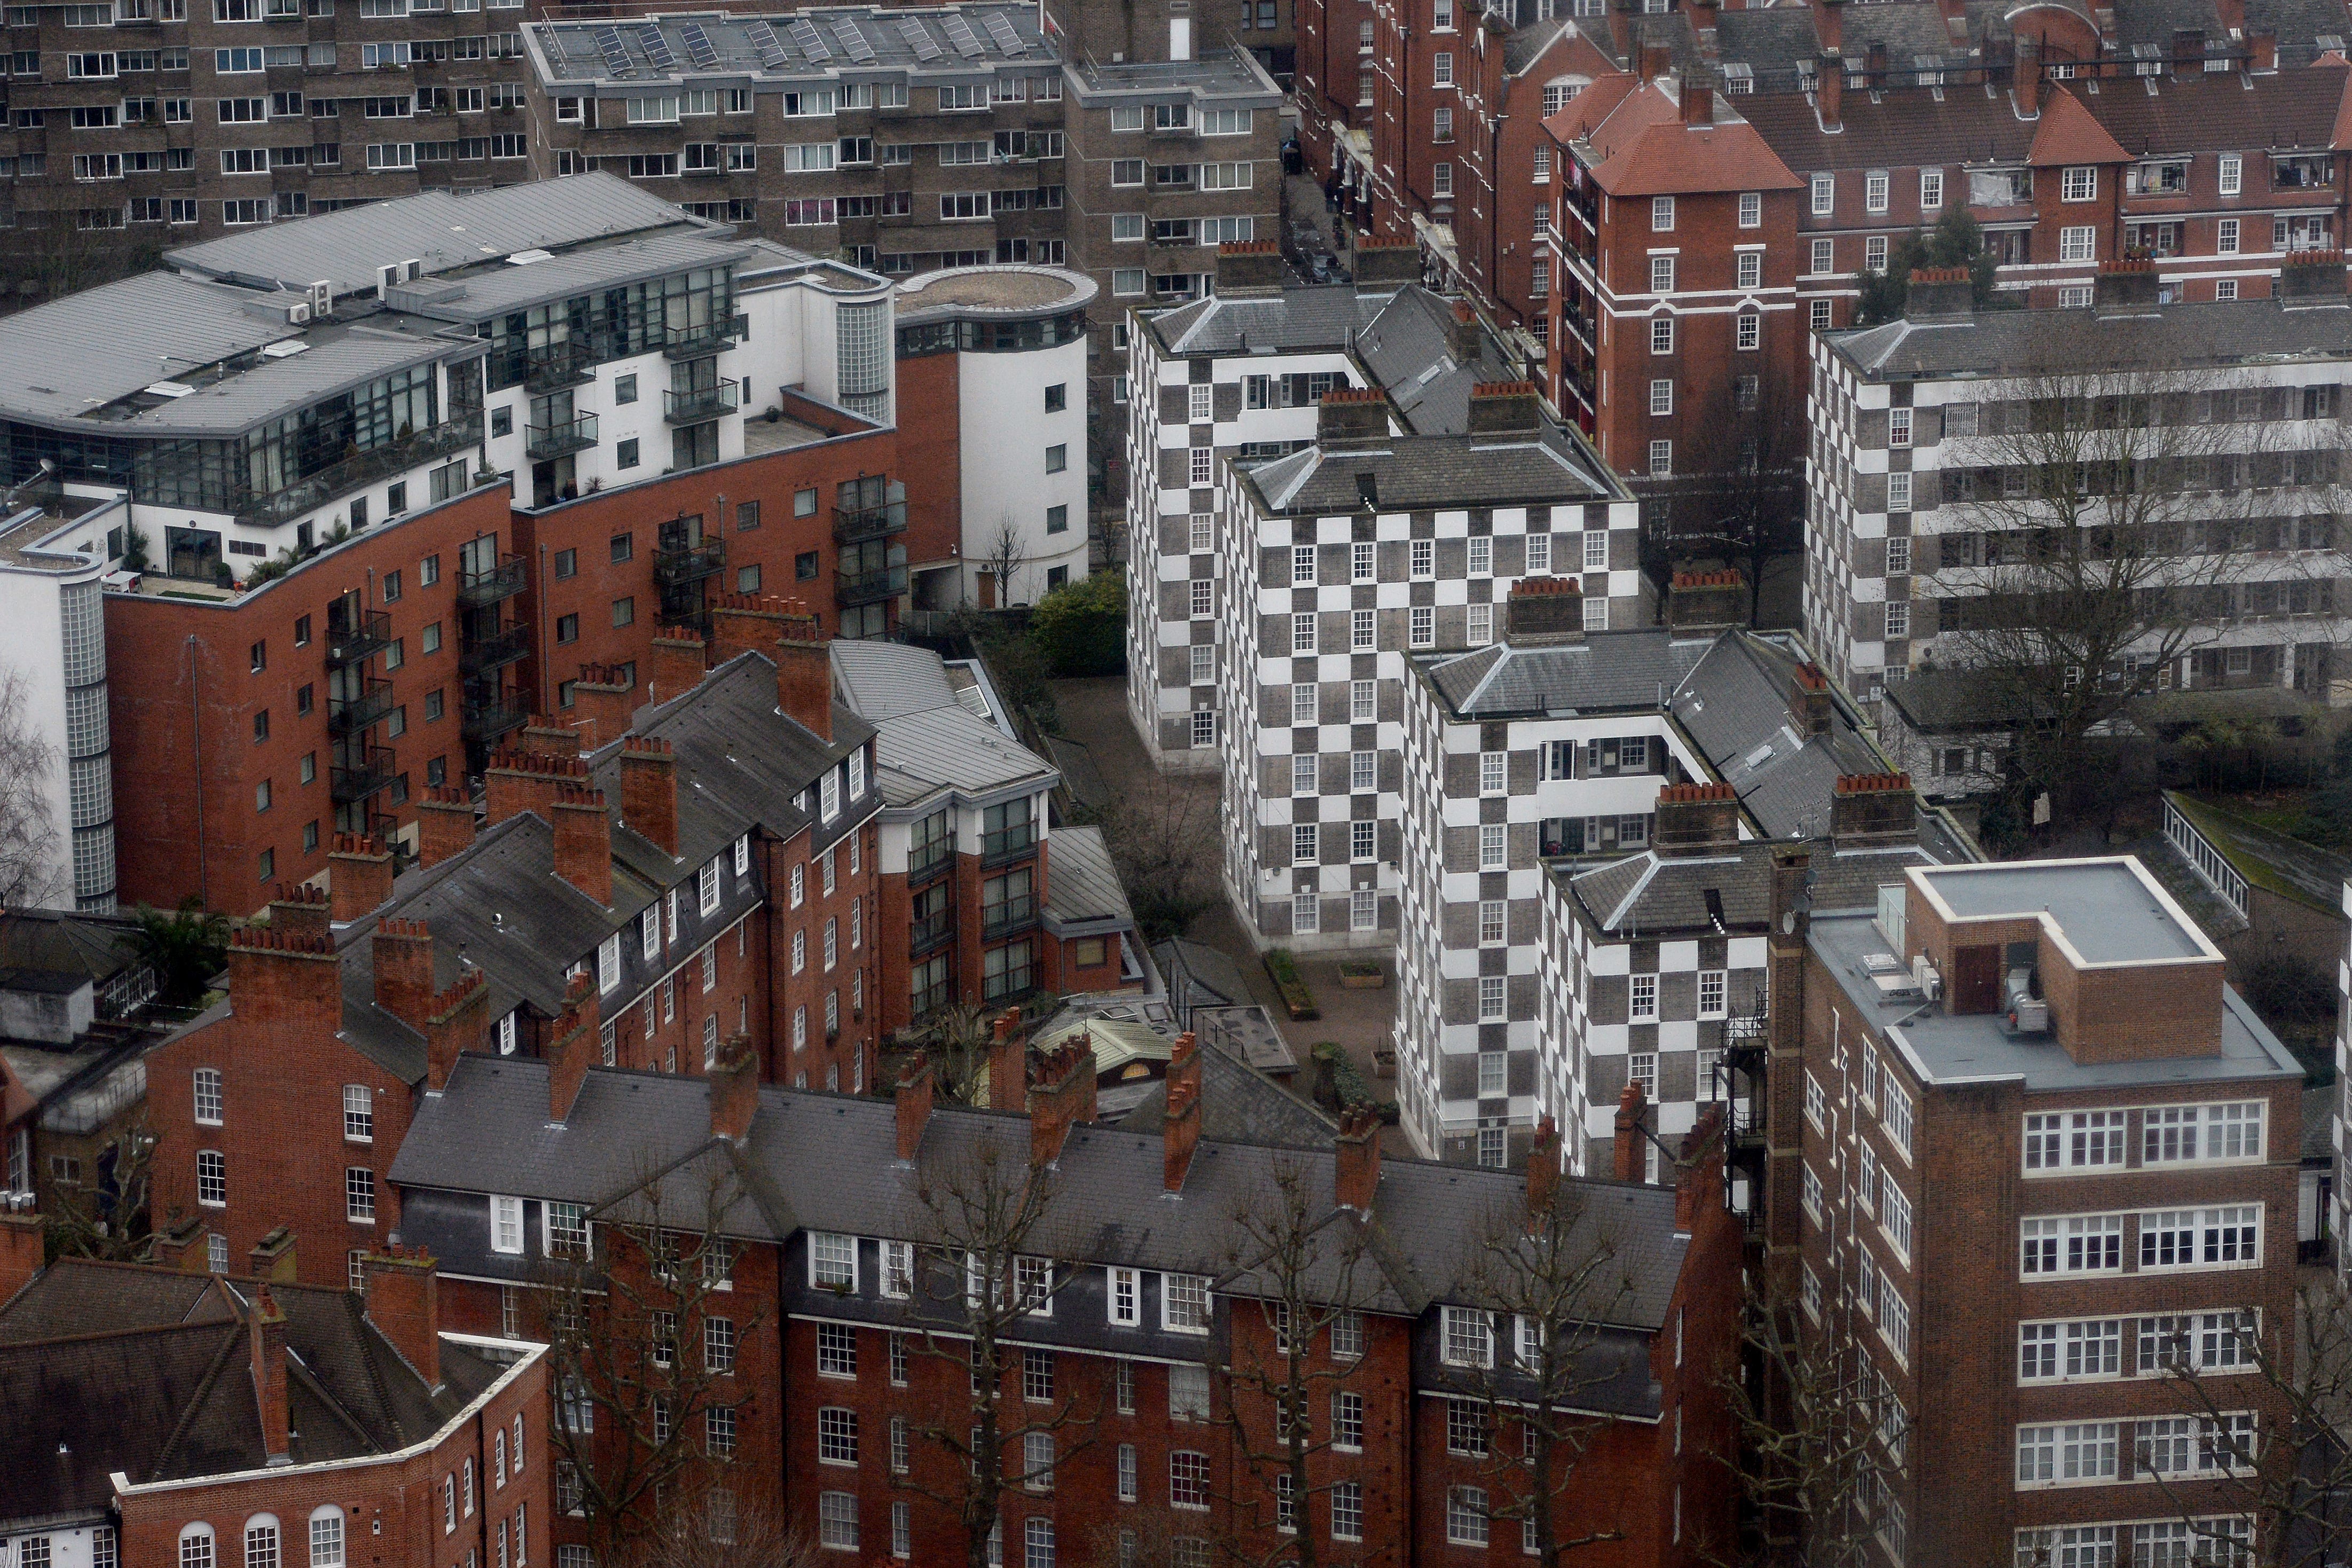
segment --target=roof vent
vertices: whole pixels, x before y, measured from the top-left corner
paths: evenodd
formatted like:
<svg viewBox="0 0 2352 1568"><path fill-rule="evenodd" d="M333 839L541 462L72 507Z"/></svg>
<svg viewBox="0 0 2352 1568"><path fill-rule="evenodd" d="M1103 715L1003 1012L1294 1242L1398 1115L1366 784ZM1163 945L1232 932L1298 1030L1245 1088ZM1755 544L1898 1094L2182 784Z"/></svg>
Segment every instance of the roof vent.
<svg viewBox="0 0 2352 1568"><path fill-rule="evenodd" d="M509 265L524 266L552 259L554 253L543 248L530 248L512 254L506 258Z"/></svg>
<svg viewBox="0 0 2352 1568"><path fill-rule="evenodd" d="M191 395L196 389L184 384L165 380L146 385L142 390L145 394L165 398L174 399Z"/></svg>

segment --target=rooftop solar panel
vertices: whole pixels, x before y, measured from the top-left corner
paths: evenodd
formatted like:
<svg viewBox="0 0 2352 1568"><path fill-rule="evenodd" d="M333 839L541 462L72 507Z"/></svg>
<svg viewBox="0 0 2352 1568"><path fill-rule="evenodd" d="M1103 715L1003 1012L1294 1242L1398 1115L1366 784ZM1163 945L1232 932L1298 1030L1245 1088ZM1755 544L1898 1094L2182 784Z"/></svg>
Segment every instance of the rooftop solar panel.
<svg viewBox="0 0 2352 1568"><path fill-rule="evenodd" d="M595 29L594 38L609 71L617 75L631 69L631 62L617 28L605 25Z"/></svg>
<svg viewBox="0 0 2352 1568"><path fill-rule="evenodd" d="M715 68L719 62L718 53L701 25L697 22L688 21L681 24L681 32L694 67L703 69Z"/></svg>
<svg viewBox="0 0 2352 1568"><path fill-rule="evenodd" d="M1001 13L991 13L985 19L987 29L1001 50L1009 55L1018 55L1025 52L1026 47L1021 39L1009 18Z"/></svg>
<svg viewBox="0 0 2352 1568"><path fill-rule="evenodd" d="M943 52L919 21L911 17L899 19L898 27L919 61L928 62L940 58Z"/></svg>
<svg viewBox="0 0 2352 1568"><path fill-rule="evenodd" d="M796 18L787 26L795 45L811 62L824 62L831 59L832 54L813 23L803 18Z"/></svg>
<svg viewBox="0 0 2352 1568"><path fill-rule="evenodd" d="M961 55L968 59L984 54L985 49L972 32L967 20L961 15L950 15L944 18L942 26L951 44Z"/></svg>
<svg viewBox="0 0 2352 1568"><path fill-rule="evenodd" d="M832 22L832 29L851 58L861 63L876 59L876 51L864 36L856 20L849 17L838 17Z"/></svg>
<svg viewBox="0 0 2352 1568"><path fill-rule="evenodd" d="M746 34L760 57L764 69L774 70L783 68L787 63L787 56L768 21L755 20L746 25Z"/></svg>
<svg viewBox="0 0 2352 1568"><path fill-rule="evenodd" d="M677 62L661 30L657 26L646 24L638 26L637 33L640 43L649 61L657 67L672 68Z"/></svg>

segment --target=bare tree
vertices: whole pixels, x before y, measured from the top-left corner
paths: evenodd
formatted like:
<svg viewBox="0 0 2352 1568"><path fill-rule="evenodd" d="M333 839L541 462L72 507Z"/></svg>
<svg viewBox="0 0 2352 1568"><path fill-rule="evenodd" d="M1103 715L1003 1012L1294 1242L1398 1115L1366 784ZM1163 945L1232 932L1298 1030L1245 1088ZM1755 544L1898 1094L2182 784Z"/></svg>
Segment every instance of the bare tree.
<svg viewBox="0 0 2352 1568"><path fill-rule="evenodd" d="M1013 602L1013 595L1019 577L1029 561L1026 541L1010 513L1002 513L996 531L989 539L982 559L982 571L993 577L997 607L1009 607Z"/></svg>
<svg viewBox="0 0 2352 1568"><path fill-rule="evenodd" d="M1193 917L1215 902L1213 877L1222 857L1216 791L1196 780L1151 773L1130 786L1099 814L1099 823L1147 943L1182 934Z"/></svg>
<svg viewBox="0 0 2352 1568"><path fill-rule="evenodd" d="M1752 1289L1743 1304L1741 1353L1738 1368L1724 1378L1726 1397L1738 1433L1738 1478L1751 1533L1745 1549L1724 1561L1758 1564L1805 1564L1807 1568L1860 1568L1875 1560L1871 1542L1894 1456L1887 1444L1903 1441L1903 1415L1860 1347L1864 1324L1847 1291L1826 1292L1818 1308L1802 1308L1769 1290Z"/></svg>
<svg viewBox="0 0 2352 1568"><path fill-rule="evenodd" d="M920 1026L920 1035L928 1059L939 1067L940 1086L953 1099L963 1103L973 1103L980 1070L987 1064L997 1013L971 1003L958 1003L943 1007Z"/></svg>
<svg viewBox="0 0 2352 1568"><path fill-rule="evenodd" d="M2125 1479L2153 1481L2167 1501L2163 1529L2179 1555L2172 1559L2200 1568L2315 1568L2344 1561L2352 1531L2352 1300L2340 1275L2331 1274L2298 1291L2291 1313L2269 1319L2249 1308L2127 1320L2121 1327L2137 1343L2117 1346L2117 1356L2133 1355L2139 1373L2159 1374L2176 1400L2175 1413L2127 1424L2120 1458Z"/></svg>
<svg viewBox="0 0 2352 1568"><path fill-rule="evenodd" d="M60 763L59 749L42 735L33 716L30 680L24 671L13 668L0 670L0 904L15 907L47 907L71 892L63 872L62 838L51 805L51 792Z"/></svg>
<svg viewBox="0 0 2352 1568"><path fill-rule="evenodd" d="M733 1492L712 1488L667 1503L652 1527L616 1550L613 1556L596 1559L607 1568L819 1568L826 1554L803 1532L794 1531L767 1506L737 1504Z"/></svg>
<svg viewBox="0 0 2352 1568"><path fill-rule="evenodd" d="M730 1289L734 1258L726 1226L752 1203L731 1149L714 1148L689 1164L649 1176L593 1219L593 1247L583 1241L545 1268L550 1369L558 1407L554 1436L564 1506L587 1516L600 1563L677 1548L679 1509L716 1489L724 1498L705 1507L734 1506L717 1481L751 1395L734 1374L739 1347L754 1342L767 1314ZM551 1219L551 1245L561 1248L567 1220L585 1239L589 1218L574 1207Z"/></svg>
<svg viewBox="0 0 2352 1568"><path fill-rule="evenodd" d="M145 1247L152 1181L152 1167L157 1142L142 1110L108 1139L89 1162L91 1181L88 1186L55 1186L44 1215L47 1239L59 1255L117 1261L134 1261Z"/></svg>
<svg viewBox="0 0 2352 1568"><path fill-rule="evenodd" d="M954 1386L969 1392L963 1402L943 1402L933 1419L917 1421L910 1434L952 1464L893 1476L894 1484L955 1511L964 1534L967 1568L988 1568L992 1541L999 1538L1005 1499L1026 1490L1050 1491L1056 1467L1087 1447L1100 1408L1088 1406L1058 1373L1054 1354L1017 1344L1023 1325L1049 1310L1074 1272L1055 1252L1047 1226L1059 1185L1053 1164L1030 1158L1032 1146L1013 1140L1031 1135L1019 1122L1008 1122L957 1151L924 1161L916 1192L929 1235L896 1252L886 1243L885 1289L907 1301L904 1342L914 1352L955 1367ZM953 1477L948 1485L918 1479L926 1474Z"/></svg>
<svg viewBox="0 0 2352 1568"><path fill-rule="evenodd" d="M2014 719L2023 773L2064 794L2089 782L2097 766L2083 743L2137 699L2158 689L2182 659L2219 642L2242 598L2266 615L2315 607L2312 564L2256 567L2255 552L2305 547L2309 518L2267 516L2274 510L2328 513L2317 574L2332 580L2344 573L2333 527L2336 451L2286 449L2273 431L2305 416L2297 389L2233 388L2207 374L2130 363L2116 341L2083 320L2048 327L2036 346L2038 370L2009 382L2005 397L1974 405L1974 434L1948 422L1943 439L1967 441L1941 472L1946 522L1935 560L1914 563L1933 575L1944 622L1935 628L1956 663L1970 668L1996 708ZM2301 579L2281 584L2277 569Z"/></svg>
<svg viewBox="0 0 2352 1568"><path fill-rule="evenodd" d="M1462 1300L1475 1316L1465 1331L1485 1342L1449 1347L1449 1372L1465 1395L1449 1408L1449 1420L1476 1424L1461 1439L1480 1456L1491 1519L1519 1521L1542 1568L1555 1568L1578 1548L1624 1538L1622 1528L1563 1521L1556 1505L1571 1482L1577 1465L1610 1418L1593 1414L1596 1389L1647 1364L1648 1337L1612 1334L1608 1326L1633 1289L1613 1228L1589 1211L1580 1187L1558 1182L1557 1131L1548 1120L1538 1131L1525 1201L1477 1216Z"/></svg>
<svg viewBox="0 0 2352 1568"><path fill-rule="evenodd" d="M1376 1272L1361 1215L1314 1190L1310 1165L1297 1157L1276 1154L1265 1183L1232 1212L1219 1292L1230 1303L1224 1373L1229 1395L1222 1416L1243 1494L1231 1499L1227 1556L1247 1568L1290 1563L1312 1568L1324 1560L1318 1532L1308 1522L1314 1500L1337 1481L1318 1481L1314 1460L1343 1438L1338 1396L1350 1388L1362 1370L1362 1312ZM1379 1116L1367 1105L1343 1111L1339 1131L1343 1173L1350 1141L1361 1146L1379 1136ZM1361 1444L1360 1403L1355 1444Z"/></svg>

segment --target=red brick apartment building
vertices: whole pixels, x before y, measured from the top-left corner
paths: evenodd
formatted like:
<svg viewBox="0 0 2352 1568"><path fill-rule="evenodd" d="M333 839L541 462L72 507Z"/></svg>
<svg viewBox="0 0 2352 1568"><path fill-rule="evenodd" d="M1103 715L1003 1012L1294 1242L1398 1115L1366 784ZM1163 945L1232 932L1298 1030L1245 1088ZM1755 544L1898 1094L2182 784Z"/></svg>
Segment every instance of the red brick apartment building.
<svg viewBox="0 0 2352 1568"><path fill-rule="evenodd" d="M832 703L824 643L772 636L790 618L735 605L714 613L721 635L761 640L689 689L702 650L682 636L668 640L684 668L635 714L618 685L582 692L583 704L610 703L606 729L526 731L524 749L492 753L479 836L469 803L447 791L425 802L424 856L400 877L380 839L339 843L325 898L291 888L232 947L228 997L150 1057L148 1095L157 1143L152 1209L166 1246L218 1272L281 1228L303 1237L302 1279L355 1285L364 1254L398 1234L404 1219L388 1173L420 1099L442 1091L461 1052L531 1056L569 1048L617 1067L693 1076L709 1068L725 1041L741 1039L767 1079L856 1093L866 1086L877 1037L877 797L872 728Z"/></svg>
<svg viewBox="0 0 2352 1568"><path fill-rule="evenodd" d="M2204 1559L2268 1525L2255 1501L2295 1460L2297 1440L2257 1359L2292 1355L2302 1069L2223 980L2224 957L2135 859L1911 868L1871 910L1807 915L1780 889L1772 1058L1765 1070L1775 1143L1768 1178L1768 1234L1775 1271L1808 1330L1843 1347L1878 1417L1871 1522L1886 1560L1925 1568L2006 1561L2080 1563Z"/></svg>
<svg viewBox="0 0 2352 1568"><path fill-rule="evenodd" d="M545 1348L444 1332L430 1260L371 1254L365 1295L290 1282L291 1242L255 1258L250 1279L68 1259L30 1274L0 1268L0 1528L18 1563L214 1565L397 1563L445 1568L549 1559L553 1515Z"/></svg>
<svg viewBox="0 0 2352 1568"><path fill-rule="evenodd" d="M1516 1236L1555 1200L1570 1218L1570 1247L1609 1245L1622 1260L1624 1289L1555 1331L1608 1373L1580 1384L1587 1447L1553 1505L1560 1530L1607 1537L1578 1553L1599 1564L1696 1563L1729 1539L1732 1489L1721 1356L1735 1341L1741 1232L1721 1204L1720 1158L1702 1153L1679 1191L1557 1177L1557 1145L1542 1147L1526 1176L1381 1158L1376 1127L1351 1121L1299 1146L1270 1147L1202 1136L1201 1058L1186 1036L1171 1068L1168 1117L1156 1133L1096 1124L1091 1050L1040 1055L1007 1039L991 1060L991 1086L1027 1085L991 1110L933 1104L930 1069L918 1061L889 1102L789 1092L727 1062L703 1084L593 1066L468 1055L425 1107L396 1166L408 1236L440 1258L446 1289L482 1317L546 1281L541 1237L586 1235L601 1267L633 1269L646 1218L639 1167L721 1173L725 1182L685 1208L728 1243L729 1290L703 1293L679 1336L730 1346L729 1369L698 1397L730 1505L773 1508L844 1560L956 1561L965 1546L955 1499L970 1463L931 1434L961 1429L976 1396L965 1289L929 1279L931 1250L944 1245L1050 1291L995 1331L1001 1422L1015 1435L998 1522L1008 1563L1209 1562L1223 1545L1265 1552L1286 1518L1335 1563L1467 1563L1521 1548L1513 1504L1519 1417L1493 1407L1517 1340L1471 1299L1476 1235ZM1276 1356L1270 1316L1232 1262L1237 1212L1278 1205L1276 1172L1291 1173L1304 1219L1361 1263L1328 1270L1336 1307L1304 1353L1314 1382L1308 1494L1287 1510L1264 1456L1272 1414L1252 1373ZM1046 1223L1015 1251L956 1232L941 1194L996 1182L1050 1182ZM1150 1217L1149 1226L1058 1218L1063 1203ZM517 1250L499 1250L499 1215L519 1222ZM585 1528L561 1517L559 1541Z"/></svg>

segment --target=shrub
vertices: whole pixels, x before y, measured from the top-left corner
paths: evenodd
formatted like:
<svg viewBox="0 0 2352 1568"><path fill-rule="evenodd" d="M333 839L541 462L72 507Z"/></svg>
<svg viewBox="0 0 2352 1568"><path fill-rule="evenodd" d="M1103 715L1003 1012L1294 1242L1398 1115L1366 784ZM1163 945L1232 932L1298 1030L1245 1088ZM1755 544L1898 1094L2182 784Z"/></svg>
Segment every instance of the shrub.
<svg viewBox="0 0 2352 1568"><path fill-rule="evenodd" d="M1035 605L1029 622L1030 636L1055 675L1066 678L1118 674L1125 669L1126 595L1122 577L1118 572L1106 571L1050 592Z"/></svg>

